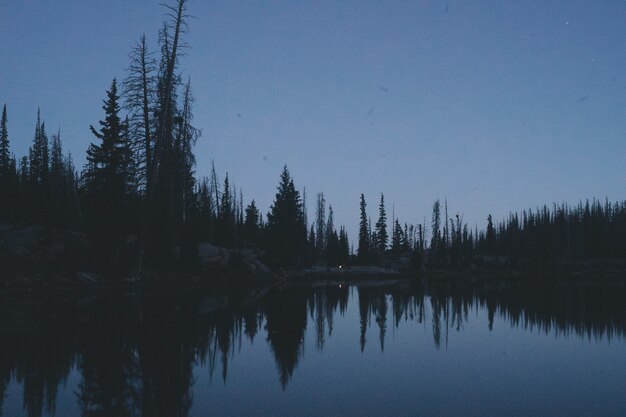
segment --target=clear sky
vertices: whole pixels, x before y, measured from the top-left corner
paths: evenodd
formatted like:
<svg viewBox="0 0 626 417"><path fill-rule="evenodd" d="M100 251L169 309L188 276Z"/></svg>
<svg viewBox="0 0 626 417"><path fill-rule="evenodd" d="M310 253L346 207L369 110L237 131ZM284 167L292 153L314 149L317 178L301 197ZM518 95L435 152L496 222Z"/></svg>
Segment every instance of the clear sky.
<svg viewBox="0 0 626 417"><path fill-rule="evenodd" d="M385 193L389 219L394 205L396 216L407 222L430 221L433 200L447 197L451 215L460 212L470 224L483 227L490 212L499 220L510 212L555 201L575 202L592 197L626 199L626 1L502 1L219 1L189 0L189 10L194 15L187 38L191 48L180 62L184 77L190 76L195 96L195 124L204 132L196 147L198 175L207 175L213 158L222 179L226 170L247 201L254 197L265 213L272 201L283 164L287 163L298 188L306 187L311 218L315 193L323 191L335 212L336 224L346 224L353 240L358 226L359 193L365 193L369 213L375 223L380 191ZM84 153L92 137L88 128L102 118L101 103L113 77L124 78L131 46L145 32L154 50L163 11L158 0L0 0L0 103L7 103L12 152L24 156L34 134L36 112L39 105L49 133L60 127L65 148L73 152L78 168L84 164Z"/></svg>

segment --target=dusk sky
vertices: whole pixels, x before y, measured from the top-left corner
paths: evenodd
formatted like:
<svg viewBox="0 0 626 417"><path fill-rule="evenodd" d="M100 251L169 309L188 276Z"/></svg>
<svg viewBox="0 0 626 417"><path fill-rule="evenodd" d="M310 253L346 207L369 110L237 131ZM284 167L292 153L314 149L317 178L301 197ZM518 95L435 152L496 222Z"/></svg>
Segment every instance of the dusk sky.
<svg viewBox="0 0 626 417"><path fill-rule="evenodd" d="M273 200L282 167L286 162L299 189L307 188L309 219L313 218L315 194L322 191L334 209L336 225L345 224L356 247L360 192L365 194L371 219L375 223L380 192L384 192L389 220L394 212L404 222L430 222L433 200L447 197L451 216L461 212L472 227L484 228L489 213L499 220L510 212L556 201L572 203L592 198L626 199L626 1L221 1L190 0L188 9L193 16L186 38L191 47L179 63L185 80L190 77L195 97L195 125L203 131L196 148L198 176L207 175L213 158L221 180L226 172L238 188L242 186L246 203L255 198L264 214ZM93 139L88 127L103 118L102 101L113 77L124 79L131 47L145 31L153 51L164 12L158 1L96 0L0 0L0 104L7 103L11 149L19 157L26 154L34 134L36 113L39 106L50 135L60 127L65 151L71 151L78 169L83 167L85 150Z"/></svg>

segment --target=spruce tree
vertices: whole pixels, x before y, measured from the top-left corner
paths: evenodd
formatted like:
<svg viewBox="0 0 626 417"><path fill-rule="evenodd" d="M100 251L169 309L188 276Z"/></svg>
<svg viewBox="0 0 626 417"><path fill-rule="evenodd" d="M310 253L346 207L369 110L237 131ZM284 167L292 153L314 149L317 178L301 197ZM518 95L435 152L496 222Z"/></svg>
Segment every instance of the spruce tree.
<svg viewBox="0 0 626 417"><path fill-rule="evenodd" d="M440 201L436 200L433 205L432 220L432 232L430 250L431 248L431 255L434 261L437 262L442 247L441 230L441 218Z"/></svg>
<svg viewBox="0 0 626 417"><path fill-rule="evenodd" d="M128 138L127 126L120 118L119 113L120 109L117 91L117 82L115 78L107 92L107 98L104 102L105 119L99 122L101 128L97 131L94 127L90 126L91 131L98 141L90 145L87 152L87 166L84 174L85 190L85 206L86 226L88 231L94 240L96 250L95 261L104 266L112 266L116 264L119 252L123 243L125 214L127 206L127 173L125 164Z"/></svg>
<svg viewBox="0 0 626 417"><path fill-rule="evenodd" d="M357 255L359 264L364 265L368 264L370 260L370 236L368 222L368 218L366 212L366 203L363 194L361 194L360 201L360 212L359 235L359 242L357 251Z"/></svg>
<svg viewBox="0 0 626 417"><path fill-rule="evenodd" d="M216 236L218 245L226 247L231 247L233 244L235 221L235 217L233 209L232 195L230 189L228 174L225 175L224 186L222 196L222 200L217 221L217 227Z"/></svg>
<svg viewBox="0 0 626 417"><path fill-rule="evenodd" d="M326 228L325 200L323 193L317 193L316 218L316 250L319 255L322 256L324 255L328 237L329 233L328 235Z"/></svg>
<svg viewBox="0 0 626 417"><path fill-rule="evenodd" d="M257 207L254 198L245 210L245 219L244 223L245 239L250 243L256 244L258 241L260 213Z"/></svg>
<svg viewBox="0 0 626 417"><path fill-rule="evenodd" d="M0 221L9 221L13 220L14 215L17 202L17 176L15 160L11 157L10 152L7 124L6 103L3 108L2 115L0 122Z"/></svg>
<svg viewBox="0 0 626 417"><path fill-rule="evenodd" d="M339 264L347 264L349 260L350 254L350 249L349 245L348 236L344 226L341 226L339 234Z"/></svg>
<svg viewBox="0 0 626 417"><path fill-rule="evenodd" d="M378 255L384 255L387 248L388 241L388 237L386 219L387 221L386 214L384 203L384 196L382 192L379 207L379 218L376 224L376 250Z"/></svg>
<svg viewBox="0 0 626 417"><path fill-rule="evenodd" d="M398 219L395 219L393 226L392 241L392 251L396 253L400 252L402 250L402 246L404 239L403 232Z"/></svg>
<svg viewBox="0 0 626 417"><path fill-rule="evenodd" d="M2 115L0 122L0 178L8 174L11 162L9 142L7 124L7 114L6 103L3 107Z"/></svg>
<svg viewBox="0 0 626 417"><path fill-rule="evenodd" d="M281 180L273 203L267 216L268 239L267 250L268 262L274 267L294 267L303 264L306 252L306 231L300 195L295 187L286 165L281 175Z"/></svg>
<svg viewBox="0 0 626 417"><path fill-rule="evenodd" d="M496 235L491 214L489 214L487 219L486 242L486 249L488 254L493 255L495 250L496 240Z"/></svg>
<svg viewBox="0 0 626 417"><path fill-rule="evenodd" d="M45 212L48 208L48 200L49 192L48 188L49 170L49 157L48 138L45 129L45 124L41 119L40 111L38 108L35 134L32 145L29 149L29 177L26 198L30 206L29 214L31 220L40 222L45 220L46 216Z"/></svg>

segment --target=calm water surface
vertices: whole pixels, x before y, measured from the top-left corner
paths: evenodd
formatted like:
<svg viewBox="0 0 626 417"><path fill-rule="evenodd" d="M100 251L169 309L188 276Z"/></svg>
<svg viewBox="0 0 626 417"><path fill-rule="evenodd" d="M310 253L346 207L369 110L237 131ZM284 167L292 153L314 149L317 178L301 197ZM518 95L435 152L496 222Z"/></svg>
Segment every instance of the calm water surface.
<svg viewBox="0 0 626 417"><path fill-rule="evenodd" d="M0 309L0 410L2 416L220 416L335 415L342 416L483 415L494 416L517 415L626 415L626 290L622 287L605 288L546 284L517 284L466 289L395 286L292 288L252 294L248 293L116 294L1 299Z"/></svg>

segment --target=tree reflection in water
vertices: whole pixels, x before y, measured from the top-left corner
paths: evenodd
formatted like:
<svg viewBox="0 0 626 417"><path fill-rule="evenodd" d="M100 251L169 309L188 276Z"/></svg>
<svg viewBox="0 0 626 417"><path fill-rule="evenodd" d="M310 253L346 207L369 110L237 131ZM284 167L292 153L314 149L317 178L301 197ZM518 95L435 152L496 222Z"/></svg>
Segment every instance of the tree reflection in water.
<svg viewBox="0 0 626 417"><path fill-rule="evenodd" d="M212 376L220 366L223 382L227 381L229 359L235 355L244 337L251 341L263 334L273 353L281 386L286 387L304 353L304 342L308 320L313 324L316 348L322 350L328 338L332 337L336 314L345 315L351 296L358 307L360 331L359 343L362 352L365 348L369 332L376 331L380 351L384 350L388 325L398 327L401 322L431 323L434 344L438 347L448 342L448 332L460 332L472 311L486 310L489 330L497 316L515 327L562 336L573 336L593 340L603 340L624 337L626 326L626 290L622 287L606 287L517 282L505 286L485 284L464 289L463 285L366 287L351 288L337 285L314 288L286 288L257 293L235 292L215 294L201 292L173 294L24 297L0 300L0 413L8 384L13 379L23 387L23 408L30 417L54 413L58 389L74 368L82 378L75 392L83 416L188 416L192 405L193 369L204 364Z"/></svg>

